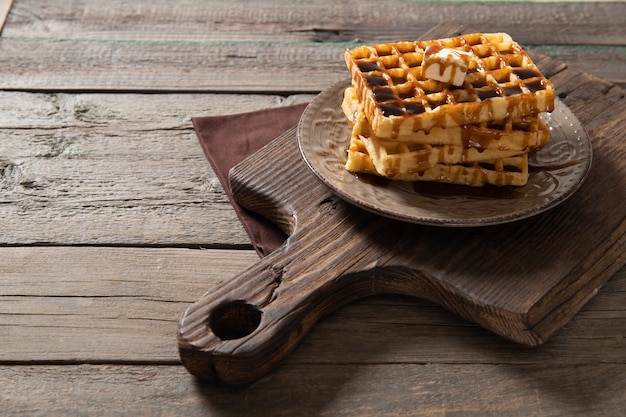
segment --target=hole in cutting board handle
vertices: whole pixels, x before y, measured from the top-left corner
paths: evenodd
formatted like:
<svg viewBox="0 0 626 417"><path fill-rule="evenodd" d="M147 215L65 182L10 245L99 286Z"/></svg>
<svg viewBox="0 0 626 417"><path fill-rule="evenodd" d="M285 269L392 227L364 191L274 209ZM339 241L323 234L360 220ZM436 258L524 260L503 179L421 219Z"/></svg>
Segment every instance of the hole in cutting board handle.
<svg viewBox="0 0 626 417"><path fill-rule="evenodd" d="M210 328L216 336L223 340L232 340L244 337L255 331L260 324L262 313L257 307L247 303L241 299L236 301L232 301L218 307L210 313L208 320L208 324Z"/></svg>

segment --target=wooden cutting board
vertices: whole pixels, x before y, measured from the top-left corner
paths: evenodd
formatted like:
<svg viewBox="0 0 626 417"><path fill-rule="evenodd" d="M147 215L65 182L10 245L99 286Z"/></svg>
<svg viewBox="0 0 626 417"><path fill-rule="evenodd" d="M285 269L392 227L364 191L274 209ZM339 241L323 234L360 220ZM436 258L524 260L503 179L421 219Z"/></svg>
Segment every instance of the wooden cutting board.
<svg viewBox="0 0 626 417"><path fill-rule="evenodd" d="M299 154L295 127L231 170L231 187L236 200L245 207L270 219L290 236L283 246L244 272L208 292L186 311L180 323L178 338L181 360L191 373L209 381L230 384L241 384L253 381L271 370L292 350L322 316L351 301L376 294L404 294L434 301L455 313L510 340L530 346L540 345L566 324L579 309L594 296L605 281L625 263L626 221L626 139L623 128L626 118L624 91L597 78L566 68L549 58L539 57L534 60L555 85L560 98L581 120L590 136L594 150L593 165L584 185L568 201L540 215L507 224L483 227L449 228L404 223L372 214L341 200L310 172Z"/></svg>

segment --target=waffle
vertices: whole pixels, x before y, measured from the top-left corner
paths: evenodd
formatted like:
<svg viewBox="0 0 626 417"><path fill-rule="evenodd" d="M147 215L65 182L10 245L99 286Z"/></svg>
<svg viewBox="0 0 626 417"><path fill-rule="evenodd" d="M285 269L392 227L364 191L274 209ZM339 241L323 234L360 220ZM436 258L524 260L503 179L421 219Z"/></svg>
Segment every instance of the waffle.
<svg viewBox="0 0 626 417"><path fill-rule="evenodd" d="M354 88L350 87L345 90L341 107L345 115L354 129L353 134L368 136L374 140L385 143L387 147L396 147L405 144L415 149L415 145L451 145L456 148L483 153L488 150L499 150L520 153L530 149L539 149L544 146L548 139L549 134L546 126L538 116L529 116L517 121L508 119L503 121L485 122L479 124L448 127L436 127L427 132L423 131L412 132L406 135L401 135L391 138L381 138L374 133L358 101ZM455 162L463 162L459 160Z"/></svg>
<svg viewBox="0 0 626 417"><path fill-rule="evenodd" d="M451 127L505 120L518 120L553 110L555 95L554 87L541 73L524 50L505 33L470 34L452 38L429 41L401 42L359 47L346 51L344 57L352 78L352 85L365 114L376 136L383 138L406 136L418 131L428 132L435 127ZM463 84L459 87L422 77L422 67L425 48L435 45L471 53L467 71Z"/></svg>
<svg viewBox="0 0 626 417"><path fill-rule="evenodd" d="M477 186L488 184L501 186L506 185L522 186L526 184L528 179L528 152L512 157L456 164L436 163L419 170L408 170L395 173L391 179L403 181L430 181ZM351 172L368 174L381 176L368 152L368 147L365 143L364 137L353 134L348 151L348 160L345 166Z"/></svg>

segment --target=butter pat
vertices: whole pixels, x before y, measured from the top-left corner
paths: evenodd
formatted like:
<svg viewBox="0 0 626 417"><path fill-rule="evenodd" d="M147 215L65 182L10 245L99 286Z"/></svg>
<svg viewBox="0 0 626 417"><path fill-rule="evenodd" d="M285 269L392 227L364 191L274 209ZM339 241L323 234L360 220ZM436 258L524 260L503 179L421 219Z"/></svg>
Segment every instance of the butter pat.
<svg viewBox="0 0 626 417"><path fill-rule="evenodd" d="M424 78L431 79L457 86L461 86L463 84L471 56L469 52L448 48L437 45L432 45L426 48L422 65L422 75Z"/></svg>

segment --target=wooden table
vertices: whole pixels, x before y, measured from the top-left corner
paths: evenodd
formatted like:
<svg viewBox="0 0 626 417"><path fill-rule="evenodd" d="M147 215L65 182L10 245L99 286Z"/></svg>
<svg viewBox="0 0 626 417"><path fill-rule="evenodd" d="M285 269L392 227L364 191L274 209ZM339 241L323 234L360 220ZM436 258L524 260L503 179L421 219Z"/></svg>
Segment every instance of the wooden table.
<svg viewBox="0 0 626 417"><path fill-rule="evenodd" d="M180 363L176 340L178 323L184 310L210 288L259 261L217 178L202 153L190 120L194 116L229 114L306 102L347 74L340 54L348 47L359 44L415 38L445 20L461 21L464 31L506 31L528 49L591 75L604 87L621 96L620 117L625 120L622 88L626 87L626 2L484 2L270 1L56 1L0 0L0 12L9 12L0 39L0 400L3 415L292 416L398 416L619 416L626 407L626 272L623 246L619 263L608 267L616 273L562 330L541 347L529 349L500 338L432 303L401 296L378 296L354 302L323 319L278 368L246 388L216 387L194 379Z"/></svg>

